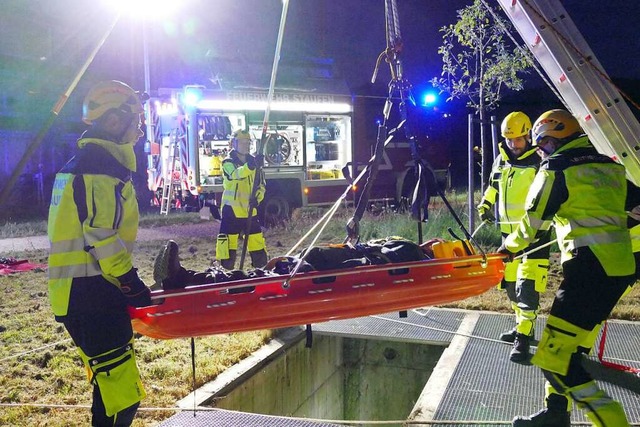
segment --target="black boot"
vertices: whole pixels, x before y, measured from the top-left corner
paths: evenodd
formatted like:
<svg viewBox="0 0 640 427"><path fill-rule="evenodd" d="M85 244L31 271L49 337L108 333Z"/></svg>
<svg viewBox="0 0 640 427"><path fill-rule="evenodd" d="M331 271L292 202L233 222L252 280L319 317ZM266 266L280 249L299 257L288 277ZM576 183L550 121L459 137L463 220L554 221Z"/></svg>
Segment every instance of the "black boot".
<svg viewBox="0 0 640 427"><path fill-rule="evenodd" d="M528 361L530 356L529 350L530 348L530 341L531 337L520 333L516 333L515 338L511 352L509 357L511 361L520 363Z"/></svg>
<svg viewBox="0 0 640 427"><path fill-rule="evenodd" d="M500 339L501 341L506 342L513 343L515 340L516 333L516 329L515 327L510 330L506 331L501 334Z"/></svg>
<svg viewBox="0 0 640 427"><path fill-rule="evenodd" d="M157 289L163 287L164 283L168 279L175 278L180 271L182 267L181 267L178 254L179 250L178 244L174 240L169 240L165 246L160 251L154 262L154 266L153 275L155 284L151 289Z"/></svg>
<svg viewBox="0 0 640 427"><path fill-rule="evenodd" d="M268 260L268 258L266 250L262 249L263 250L253 251L249 252L251 258L252 266L255 268L262 268L267 264Z"/></svg>
<svg viewBox="0 0 640 427"><path fill-rule="evenodd" d="M229 250L229 258L227 259L220 260L222 267L228 270L234 270L235 266L236 256L236 250Z"/></svg>
<svg viewBox="0 0 640 427"><path fill-rule="evenodd" d="M515 427L570 427L571 424L570 419L570 414L568 411L556 410L551 410L546 408L538 412L529 416L518 416L513 419L512 426Z"/></svg>

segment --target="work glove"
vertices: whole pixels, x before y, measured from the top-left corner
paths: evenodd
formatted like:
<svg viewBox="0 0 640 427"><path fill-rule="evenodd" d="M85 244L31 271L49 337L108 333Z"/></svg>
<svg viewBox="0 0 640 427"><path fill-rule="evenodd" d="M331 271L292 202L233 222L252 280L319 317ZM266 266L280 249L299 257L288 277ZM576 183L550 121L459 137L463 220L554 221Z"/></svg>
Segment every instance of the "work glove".
<svg viewBox="0 0 640 427"><path fill-rule="evenodd" d="M127 304L134 307L143 307L152 305L149 288L145 284L139 277L137 273L137 269L133 268L126 273L118 278L120 285L120 289L121 291L127 299Z"/></svg>
<svg viewBox="0 0 640 427"><path fill-rule="evenodd" d="M486 223L491 224L495 223L496 222L496 218L495 217L492 209L485 209L481 211L480 210L479 215L481 220Z"/></svg>
<svg viewBox="0 0 640 427"><path fill-rule="evenodd" d="M255 157L251 155L247 155L246 158L246 164L249 168L251 170L255 170L256 168L256 161Z"/></svg>
<svg viewBox="0 0 640 427"><path fill-rule="evenodd" d="M503 243L498 249L497 252L501 254L505 255L505 262L511 262L513 261L516 254L508 250Z"/></svg>
<svg viewBox="0 0 640 427"><path fill-rule="evenodd" d="M257 197L250 197L249 203L251 207L257 207L259 203Z"/></svg>
<svg viewBox="0 0 640 427"><path fill-rule="evenodd" d="M257 190L255 196L258 205L260 203L264 200L265 192L266 190L264 186L260 185Z"/></svg>

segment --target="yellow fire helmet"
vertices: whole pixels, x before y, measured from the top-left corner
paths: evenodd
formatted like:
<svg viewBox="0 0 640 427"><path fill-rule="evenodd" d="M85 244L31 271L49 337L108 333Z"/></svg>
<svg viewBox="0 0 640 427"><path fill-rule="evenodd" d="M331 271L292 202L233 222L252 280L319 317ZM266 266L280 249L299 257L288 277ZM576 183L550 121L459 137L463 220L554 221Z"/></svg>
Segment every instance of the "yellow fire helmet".
<svg viewBox="0 0 640 427"><path fill-rule="evenodd" d="M249 132L245 130L238 130L233 133L231 141L231 147L235 150L242 154L249 154L250 149L251 145L251 136Z"/></svg>
<svg viewBox="0 0 640 427"><path fill-rule="evenodd" d="M543 113L536 121L533 126L533 137L535 146L542 139L546 137L552 137L562 141L578 133L582 133L582 130L577 120L572 114L565 110L555 109Z"/></svg>
<svg viewBox="0 0 640 427"><path fill-rule="evenodd" d="M83 103L83 109L82 120L87 124L91 124L96 120L103 116L109 110L115 109L125 113L135 114L139 114L144 111L140 95L129 86L121 81L112 80L99 83L92 88L86 96Z"/></svg>
<svg viewBox="0 0 640 427"><path fill-rule="evenodd" d="M532 127L530 118L523 112L516 111L507 115L502 122L501 127L501 133L504 138L511 139L528 135Z"/></svg>

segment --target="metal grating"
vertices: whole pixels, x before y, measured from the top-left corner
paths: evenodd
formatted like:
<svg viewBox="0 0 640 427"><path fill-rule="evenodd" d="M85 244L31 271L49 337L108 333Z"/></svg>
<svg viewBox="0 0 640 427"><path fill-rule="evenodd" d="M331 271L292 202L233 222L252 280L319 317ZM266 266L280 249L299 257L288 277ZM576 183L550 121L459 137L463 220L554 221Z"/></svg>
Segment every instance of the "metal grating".
<svg viewBox="0 0 640 427"><path fill-rule="evenodd" d="M401 318L397 312L388 313L383 315L363 317L354 319L331 321L312 325L312 330L319 333L357 338L365 338L395 340L410 342L429 343L439 345L448 345L453 337L453 332L457 331L465 315L463 311L436 309L432 307L408 311L406 318Z"/></svg>
<svg viewBox="0 0 640 427"><path fill-rule="evenodd" d="M507 421L518 415L527 415L542 408L544 396L544 379L539 369L535 367L513 363L508 360L510 346L499 342L472 338L464 351L464 354L451 379L441 403L434 416L434 420L453 421L458 420ZM601 369L599 375L594 375L609 394L623 404L630 422L637 422L640 418L640 404L636 395L627 384L623 387L601 382L606 380L620 382L620 375L624 376L626 381L633 382L632 375ZM624 337L638 337L640 333L640 325L625 324L633 329L622 333L621 323L610 322L606 354L616 357L633 349L626 346L636 341ZM473 336L496 339L502 331L513 327L512 316L489 314L482 314L474 330ZM574 410L572 414L572 422L586 422L587 420L582 411ZM545 320L539 318L535 334L540 337ZM640 383L640 379L636 379L635 384ZM432 424L437 427L445 424Z"/></svg>
<svg viewBox="0 0 640 427"><path fill-rule="evenodd" d="M266 427L340 427L339 425L295 419L232 411L220 409L209 411L196 411L195 416L193 412L182 412L159 424L158 427Z"/></svg>

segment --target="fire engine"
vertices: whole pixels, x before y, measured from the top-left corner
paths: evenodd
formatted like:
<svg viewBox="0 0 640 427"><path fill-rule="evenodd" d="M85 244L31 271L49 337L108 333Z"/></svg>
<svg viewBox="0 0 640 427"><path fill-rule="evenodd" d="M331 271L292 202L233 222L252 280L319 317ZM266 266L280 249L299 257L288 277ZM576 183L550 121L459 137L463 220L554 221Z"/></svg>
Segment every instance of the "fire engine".
<svg viewBox="0 0 640 427"><path fill-rule="evenodd" d="M370 160L375 142L375 122L365 107L366 99L352 97L345 85L337 90L325 84L323 94L316 87L276 88L270 106L271 111L266 142L264 170L267 190L261 212L267 222L287 218L295 207L330 205L347 190L346 203L353 203L359 192L343 175L342 168L350 167L349 176L355 176ZM154 203L160 206L161 213L168 213L172 207L194 210L209 206L214 214L223 190L221 164L228 151L231 134L238 129L249 130L254 142L253 153L262 133L264 113L267 103L267 89L235 85L232 89L210 88L200 85L188 85L181 88L160 88L150 103L153 134L145 148L148 164L148 187L155 194ZM413 180L410 146L400 138L387 147L371 201L396 204L407 196ZM445 178L446 166L438 172ZM367 123L373 132L366 130Z"/></svg>

